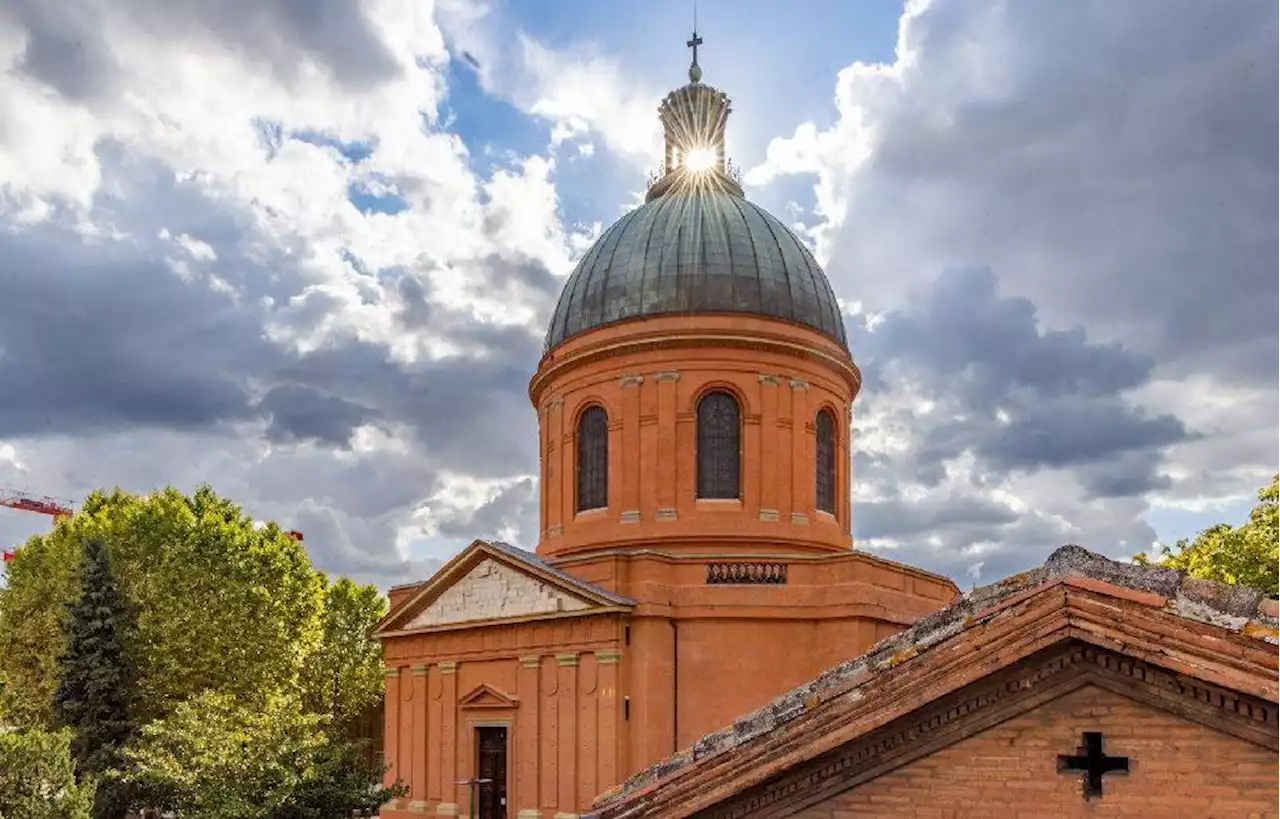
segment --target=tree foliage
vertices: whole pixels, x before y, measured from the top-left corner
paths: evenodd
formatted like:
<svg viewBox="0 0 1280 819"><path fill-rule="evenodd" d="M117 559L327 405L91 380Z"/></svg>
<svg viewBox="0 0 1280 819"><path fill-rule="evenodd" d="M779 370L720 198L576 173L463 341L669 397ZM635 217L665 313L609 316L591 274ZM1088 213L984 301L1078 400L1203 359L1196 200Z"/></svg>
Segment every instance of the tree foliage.
<svg viewBox="0 0 1280 819"><path fill-rule="evenodd" d="M304 661L318 646L323 598L322 580L312 568L304 548L274 525L259 526L234 505L204 486L189 498L171 488L142 497L119 491L92 494L74 517L59 524L52 533L30 538L9 566L9 587L0 593L0 670L7 680L5 717L19 725L44 726L50 724L49 704L58 679L56 659L66 648L59 615L78 596L77 574L83 541L100 540L111 545L113 562L126 597L138 613L130 660L137 669L138 721L161 717L193 694L208 688L252 699L297 679Z"/></svg>
<svg viewBox="0 0 1280 819"><path fill-rule="evenodd" d="M346 578L341 578L326 587L320 642L317 648L306 660L302 676L304 704L310 711L328 716L332 730L338 737L347 732L355 721L381 701L384 689L384 672L381 647L370 631L387 611L387 599L372 586L361 586Z"/></svg>
<svg viewBox="0 0 1280 819"><path fill-rule="evenodd" d="M72 734L69 730L54 732L28 730L0 733L0 819L89 819L95 788L92 780L77 784L71 752Z"/></svg>
<svg viewBox="0 0 1280 819"><path fill-rule="evenodd" d="M319 819L350 814L354 808L375 808L406 791L403 787L388 790L380 786L381 772L365 762L354 745L331 742L323 729L327 717L306 712L297 696L274 694L263 704L250 706L224 694L208 692L179 705L170 716L146 726L135 748L126 751L135 771L129 775L154 804L189 819Z"/></svg>
<svg viewBox="0 0 1280 819"><path fill-rule="evenodd" d="M1258 505L1254 507L1247 522L1236 527L1223 523L1204 529L1193 539L1181 539L1172 548L1162 548L1153 559L1141 553L1134 558L1141 564L1178 569L1193 577L1252 587L1276 597L1280 587L1280 475L1258 492Z"/></svg>
<svg viewBox="0 0 1280 819"><path fill-rule="evenodd" d="M129 699L133 692L132 674L124 651L132 634L130 613L109 562L107 549L96 539L85 544L80 576L81 594L70 606L65 626L66 651L59 659L59 682L54 697L54 715L59 726L73 730L72 752L80 779L118 768L119 752L130 737ZM126 797L114 780L99 784L93 815L110 819L123 813Z"/></svg>

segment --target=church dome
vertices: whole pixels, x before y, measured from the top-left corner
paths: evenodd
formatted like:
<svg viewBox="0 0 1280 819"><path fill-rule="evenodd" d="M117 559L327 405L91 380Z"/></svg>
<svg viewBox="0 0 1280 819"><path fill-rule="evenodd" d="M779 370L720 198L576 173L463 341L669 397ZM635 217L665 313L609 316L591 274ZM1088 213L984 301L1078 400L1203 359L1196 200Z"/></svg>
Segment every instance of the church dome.
<svg viewBox="0 0 1280 819"><path fill-rule="evenodd" d="M795 234L765 210L743 198L731 184L701 184L691 179L677 181L611 226L587 252L564 286L546 337L546 351L577 334L623 320L670 314L745 313L782 319L813 328L847 346L841 313L835 296L820 266Z"/></svg>
<svg viewBox="0 0 1280 819"><path fill-rule="evenodd" d="M547 333L544 352L581 333L629 319L660 316L738 313L775 318L811 328L848 347L838 302L820 266L797 236L768 212L747 201L725 158L725 126L731 107L726 94L702 82L696 47L702 42L696 35L688 44L695 49L688 84L669 93L658 110L666 132L663 169L650 186L644 204L612 225L583 257L562 290Z"/></svg>

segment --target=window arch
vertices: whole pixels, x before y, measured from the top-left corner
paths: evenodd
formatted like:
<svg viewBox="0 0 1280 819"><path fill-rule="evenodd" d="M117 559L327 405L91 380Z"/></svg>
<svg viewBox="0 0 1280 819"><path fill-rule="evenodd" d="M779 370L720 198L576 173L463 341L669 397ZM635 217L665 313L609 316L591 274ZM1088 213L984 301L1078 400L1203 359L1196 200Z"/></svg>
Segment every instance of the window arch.
<svg viewBox="0 0 1280 819"><path fill-rule="evenodd" d="M580 415L577 428L577 511L582 511L608 507L608 416L601 406L592 406Z"/></svg>
<svg viewBox="0 0 1280 819"><path fill-rule="evenodd" d="M818 412L815 422L816 438L816 508L834 515L836 511L836 438L834 414L828 409L823 409Z"/></svg>
<svg viewBox="0 0 1280 819"><path fill-rule="evenodd" d="M697 408L697 497L712 499L736 499L741 497L740 485L741 429L739 404L734 396L724 390L707 393L700 401Z"/></svg>

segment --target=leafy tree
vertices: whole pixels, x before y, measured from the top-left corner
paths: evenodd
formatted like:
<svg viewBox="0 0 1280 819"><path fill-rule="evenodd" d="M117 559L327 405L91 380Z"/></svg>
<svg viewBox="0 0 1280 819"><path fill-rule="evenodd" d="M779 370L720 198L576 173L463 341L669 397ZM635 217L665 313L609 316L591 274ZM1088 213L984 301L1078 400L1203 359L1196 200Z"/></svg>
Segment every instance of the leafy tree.
<svg viewBox="0 0 1280 819"><path fill-rule="evenodd" d="M321 640L317 649L307 658L302 675L304 704L311 712L328 715L334 738L348 735L358 720L382 700L385 680L381 643L371 636L372 628L387 612L387 599L372 585L361 586L346 578L341 578L326 588Z"/></svg>
<svg viewBox="0 0 1280 819"><path fill-rule="evenodd" d="M389 799L407 792L403 787L388 789L380 787L381 772L367 763L354 745L330 742L323 730L325 716L307 713L296 696L275 694L262 705L250 706L222 693L206 692L178 706L170 716L144 727L137 744L125 752L135 766L131 777L154 804L188 819L327 819L360 808L376 808Z"/></svg>
<svg viewBox="0 0 1280 819"><path fill-rule="evenodd" d="M131 633L131 616L109 562L107 551L100 541L92 540L85 544L81 572L81 594L69 607L69 617L65 623L66 651L60 658L60 681L54 696L54 710L56 723L73 731L72 750L79 778L101 774L117 767L119 752L132 733L128 710L128 699L133 689L129 663L125 655L125 644ZM93 815L107 818L121 815L127 805L127 796L113 779L99 784Z"/></svg>
<svg viewBox="0 0 1280 819"><path fill-rule="evenodd" d="M37 730L0 732L0 819L89 819L95 788L92 780L77 784L71 752L72 732L65 730L51 733Z"/></svg>
<svg viewBox="0 0 1280 819"><path fill-rule="evenodd" d="M1193 539L1181 539L1171 548L1161 548L1155 559L1140 553L1134 560L1143 565L1155 565L1181 570L1193 577L1252 587L1274 597L1280 590L1280 476L1275 476L1269 485L1258 491L1259 504L1253 509L1247 522L1234 528L1227 524L1219 524L1205 529Z"/></svg>
<svg viewBox="0 0 1280 819"><path fill-rule="evenodd" d="M296 686L303 663L319 643L324 588L303 547L274 525L261 526L205 486L189 498L172 488L139 497L118 490L90 495L78 513L48 534L31 537L9 566L9 586L0 591L0 673L6 678L5 717L16 724L43 727L52 723L51 702L57 679L57 658L66 648L58 614L78 596L78 570L84 541L96 539L111 545L113 565L125 596L138 614L131 659L137 670L137 723L163 716L192 695L208 688L256 700L281 687Z"/></svg>

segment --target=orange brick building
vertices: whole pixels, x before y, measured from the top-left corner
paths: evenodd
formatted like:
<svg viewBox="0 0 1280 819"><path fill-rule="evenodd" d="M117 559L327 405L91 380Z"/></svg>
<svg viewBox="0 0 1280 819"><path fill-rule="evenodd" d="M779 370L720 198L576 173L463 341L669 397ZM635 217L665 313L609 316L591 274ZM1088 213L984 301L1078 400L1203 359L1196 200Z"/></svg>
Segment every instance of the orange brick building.
<svg viewBox="0 0 1280 819"><path fill-rule="evenodd" d="M464 815L472 810L485 819L573 819L620 781L953 601L958 590L948 579L852 550L850 494L850 418L862 378L848 351L840 308L820 267L792 231L746 199L723 155L729 99L702 82L695 52L689 83L668 95L660 110L666 133L665 171L650 187L646 202L606 231L568 279L548 330L546 350L528 390L539 421L541 469L540 539L535 552L478 540L427 581L392 589L390 613L379 626L387 667L384 746L389 775L411 786L410 797L384 809L383 816Z"/></svg>
<svg viewBox="0 0 1280 819"><path fill-rule="evenodd" d="M721 819L895 817L1158 817L1208 819L1280 816L1276 603L1251 590L1185 578L1179 572L1118 563L1069 545L1054 553L1044 567L968 593L947 608L662 761L601 797L588 819Z"/></svg>

